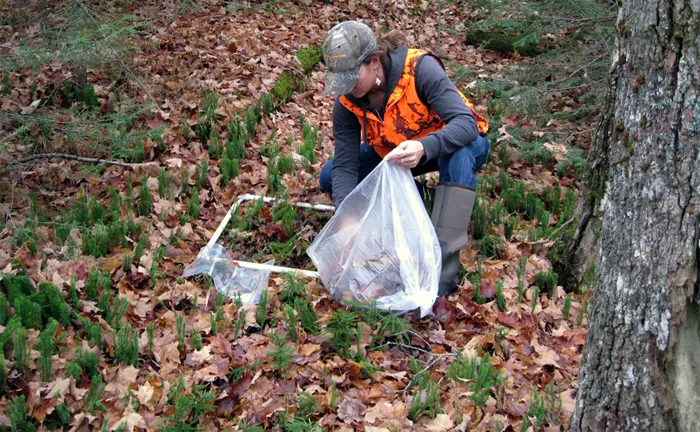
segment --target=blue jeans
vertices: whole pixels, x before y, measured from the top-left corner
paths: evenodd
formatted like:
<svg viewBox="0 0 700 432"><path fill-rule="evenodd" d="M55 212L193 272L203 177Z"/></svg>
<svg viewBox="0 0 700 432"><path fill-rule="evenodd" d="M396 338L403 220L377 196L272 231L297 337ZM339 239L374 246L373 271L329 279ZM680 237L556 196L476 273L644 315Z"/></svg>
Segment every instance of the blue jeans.
<svg viewBox="0 0 700 432"><path fill-rule="evenodd" d="M489 141L484 136L479 136L476 140L453 153L442 156L436 160L432 160L411 169L413 176L417 176L430 172L439 171L440 181L455 183L475 188L477 183L476 172L485 164L490 147ZM382 160L371 145L361 144L360 149L359 174L359 181L363 180ZM319 178L321 189L326 192L332 193L332 180L333 158L323 166Z"/></svg>

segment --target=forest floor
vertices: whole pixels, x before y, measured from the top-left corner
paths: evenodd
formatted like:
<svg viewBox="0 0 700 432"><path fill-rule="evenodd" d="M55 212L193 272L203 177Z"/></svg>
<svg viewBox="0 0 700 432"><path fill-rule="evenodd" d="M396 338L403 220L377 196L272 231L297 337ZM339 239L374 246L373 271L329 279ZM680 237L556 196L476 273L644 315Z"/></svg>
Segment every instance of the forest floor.
<svg viewBox="0 0 700 432"><path fill-rule="evenodd" d="M474 12L466 2L443 2L437 47L438 10L424 2L410 0L326 2L308 0L294 2L184 3L136 2L134 6L109 6L99 10L117 17L125 12L149 23L127 39L134 48L127 65L133 75L121 80L93 68L87 71L96 96L96 116L110 113L123 99L152 106L134 117L134 127L159 132L145 134L127 157L94 149L113 132L94 123L97 136L70 141L29 134L12 136L12 120L0 124L0 159L9 163L31 154L52 152L125 161L136 165L128 167L54 158L8 166L0 181L4 225L0 235L0 267L3 273L0 317L6 381L0 401L0 423L12 428L21 420L40 429L72 430L326 430L333 431L564 430L572 412L586 331L587 291L567 293L551 279L549 252L554 232L569 223L577 182L571 174L557 175L554 163L565 159L569 147L588 148L594 118L538 125L512 116L496 119L487 96L470 92L478 80L499 77L504 70L529 62L526 57L494 53L464 43L464 30ZM322 43L328 28L345 19L362 19L378 32L400 28L417 47L439 52L456 84L495 127L489 134L493 152L480 174L480 197L486 233L462 251L465 280L457 293L436 303L434 313L422 319L414 313L401 317L376 311L357 311L339 304L317 280L271 275L263 308L216 294L210 279L180 277L211 237L238 195L247 194L287 196L292 201L333 204L318 186L318 174L333 152L331 112L334 98L323 94L325 66L319 62L306 72L295 52ZM238 258L312 268L304 252L326 219L318 214L297 218L287 230L272 208L255 209L249 202L245 216L234 217L221 241ZM38 70L16 73L0 95L0 110L24 117L54 110L47 102L74 75L55 61ZM545 145L554 159L542 164L499 149L508 145L512 125L536 137L553 136ZM246 110L268 97L284 76L301 80L287 101L277 98L246 126ZM12 49L38 31L33 25L9 25L0 28L0 49ZM224 154L237 152L234 134L244 134L244 157L236 158L237 169L224 174ZM42 305L42 316L36 323L20 314L25 300ZM294 155L291 172L270 172L279 155ZM56 306L44 282L50 282L67 299L64 306ZM521 201L506 202L505 191L519 191ZM24 326L26 342L13 332ZM96 355L97 368L92 367L88 351ZM559 101L559 107L574 106L576 101ZM52 311L67 307L68 317ZM16 409L24 402L26 418ZM219 96L213 105L205 95Z"/></svg>

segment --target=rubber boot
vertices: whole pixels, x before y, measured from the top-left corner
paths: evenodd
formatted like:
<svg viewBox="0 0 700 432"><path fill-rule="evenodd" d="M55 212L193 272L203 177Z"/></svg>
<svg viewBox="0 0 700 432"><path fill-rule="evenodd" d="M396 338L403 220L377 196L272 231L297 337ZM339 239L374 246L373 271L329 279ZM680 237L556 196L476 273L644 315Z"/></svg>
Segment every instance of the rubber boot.
<svg viewBox="0 0 700 432"><path fill-rule="evenodd" d="M446 296L456 291L459 282L458 277L458 270L460 266L460 250L468 244L468 228L476 196L476 192L473 188L454 183L439 183L436 190L435 199L432 212L431 219L436 231L442 254L442 268L439 283L438 296Z"/></svg>

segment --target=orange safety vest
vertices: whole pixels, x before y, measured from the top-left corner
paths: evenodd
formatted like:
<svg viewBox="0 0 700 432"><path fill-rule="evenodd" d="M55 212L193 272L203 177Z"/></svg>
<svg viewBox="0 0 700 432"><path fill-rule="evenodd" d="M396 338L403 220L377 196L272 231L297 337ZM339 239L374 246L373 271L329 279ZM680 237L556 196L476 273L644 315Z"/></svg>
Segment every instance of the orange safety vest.
<svg viewBox="0 0 700 432"><path fill-rule="evenodd" d="M415 49L409 49L406 58L401 78L388 99L383 121L373 113L355 105L344 95L340 97L340 102L350 111L356 115L362 128L363 135L367 144L372 145L377 153L383 158L394 148L404 141L409 140L417 140L443 128L445 124L438 115L422 103L418 95L415 83L415 68L420 58L429 53ZM477 121L479 132L486 134L488 130L488 121L476 113L473 105L463 94L459 92L466 105L469 107ZM435 57L441 65L439 59Z"/></svg>

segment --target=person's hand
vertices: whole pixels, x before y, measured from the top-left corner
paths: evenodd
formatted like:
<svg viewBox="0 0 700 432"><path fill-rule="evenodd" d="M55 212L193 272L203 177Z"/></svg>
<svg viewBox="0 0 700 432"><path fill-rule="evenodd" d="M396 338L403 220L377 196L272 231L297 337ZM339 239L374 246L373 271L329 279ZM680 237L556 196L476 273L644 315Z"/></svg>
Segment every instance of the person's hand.
<svg viewBox="0 0 700 432"><path fill-rule="evenodd" d="M342 231L353 227L357 222L354 218L350 217L346 217L346 218L340 221L339 224L339 230L341 230Z"/></svg>
<svg viewBox="0 0 700 432"><path fill-rule="evenodd" d="M407 168L412 168L416 167L425 153L423 145L420 141L410 140L403 142L389 153L384 159L388 161L394 160L401 166Z"/></svg>

